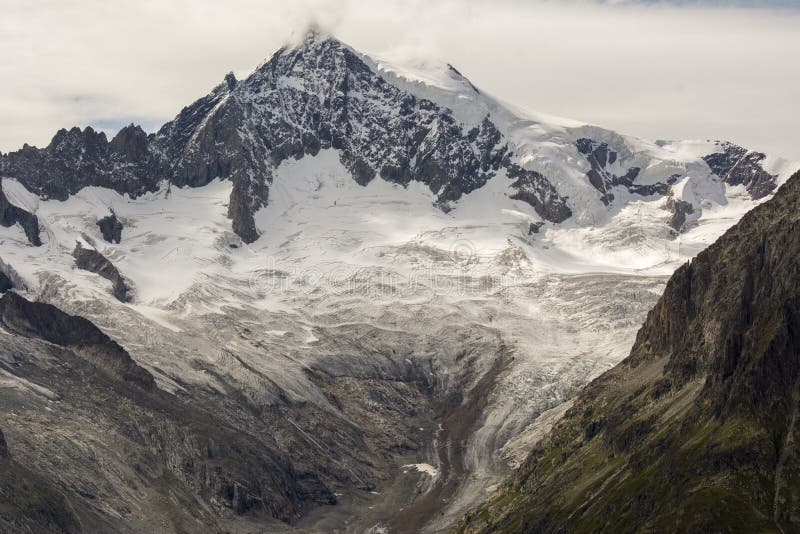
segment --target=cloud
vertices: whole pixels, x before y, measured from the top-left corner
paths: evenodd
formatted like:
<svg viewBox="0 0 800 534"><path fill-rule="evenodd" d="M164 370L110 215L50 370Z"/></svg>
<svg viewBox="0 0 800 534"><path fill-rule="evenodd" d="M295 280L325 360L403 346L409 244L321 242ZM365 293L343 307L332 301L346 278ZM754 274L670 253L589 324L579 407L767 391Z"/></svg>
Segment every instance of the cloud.
<svg viewBox="0 0 800 534"><path fill-rule="evenodd" d="M5 0L0 26L0 151L14 150L25 142L44 146L59 127L92 124L109 130L133 120L153 129L220 82L226 72L246 73L314 20L359 50L384 54L401 49L449 61L482 89L523 107L592 122L648 138L723 138L800 159L796 126L796 95L800 93L800 24L800 10L790 8L793 2L730 1L575 0L571 1L397 0L369 1L283 0L194 0L121 2L46 0L34 3L18 0Z"/></svg>

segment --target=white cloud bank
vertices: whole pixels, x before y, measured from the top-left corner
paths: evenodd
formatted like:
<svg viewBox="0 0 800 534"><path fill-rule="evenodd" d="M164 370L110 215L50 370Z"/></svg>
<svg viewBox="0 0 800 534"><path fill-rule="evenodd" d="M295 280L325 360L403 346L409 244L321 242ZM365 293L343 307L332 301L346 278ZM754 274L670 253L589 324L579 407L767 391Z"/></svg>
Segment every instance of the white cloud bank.
<svg viewBox="0 0 800 534"><path fill-rule="evenodd" d="M796 124L800 115L800 9L791 9L793 1L731 2L768 7L725 7L722 1L576 1L387 0L383 1L325 0L264 1L246 0L109 1L105 0L0 0L0 151L10 151L25 143L45 146L58 128L91 124L112 130L131 120L153 129L217 84L228 70L246 73L314 18L357 49L382 54L400 51L439 58L453 64L479 87L522 107L591 122L648 138L721 138L800 160L800 139Z"/></svg>

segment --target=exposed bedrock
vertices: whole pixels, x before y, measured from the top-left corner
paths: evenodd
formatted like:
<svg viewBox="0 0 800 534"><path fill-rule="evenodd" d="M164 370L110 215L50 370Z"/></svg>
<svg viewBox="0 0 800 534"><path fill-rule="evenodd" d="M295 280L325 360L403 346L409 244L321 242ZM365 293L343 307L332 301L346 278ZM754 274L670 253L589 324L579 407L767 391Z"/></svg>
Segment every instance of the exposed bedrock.
<svg viewBox="0 0 800 534"><path fill-rule="evenodd" d="M488 114L477 127L459 123L450 110L392 85L368 66L360 55L338 41L311 34L301 47L281 49L243 82L230 76L209 94L187 107L172 121L150 136L133 124L121 130L111 141L91 128L60 130L46 148L27 147L0 157L0 172L18 179L26 188L42 197L63 200L86 186L103 186L134 197L156 189L163 179L177 186L201 187L218 178L231 180L233 186L228 213L236 233L246 242L253 242L259 235L253 218L256 211L267 204L274 168L286 160L316 155L321 149L335 148L355 181L364 186L377 177L403 185L415 180L428 185L442 207L479 188L510 163L509 145ZM544 175L520 170L517 179L518 198L531 204L543 218L559 223L571 215L565 201ZM283 82L289 79L298 80L297 84Z"/></svg>
<svg viewBox="0 0 800 534"><path fill-rule="evenodd" d="M112 283L112 292L115 297L122 302L127 302L131 299L129 292L131 288L114 265L104 256L94 249L86 249L78 242L73 252L76 266L80 269L86 270L97 274L108 280Z"/></svg>
<svg viewBox="0 0 800 534"><path fill-rule="evenodd" d="M0 187L0 224L5 227L10 227L18 223L23 230L30 244L34 246L41 246L39 223L37 216L29 212L10 203Z"/></svg>
<svg viewBox="0 0 800 534"><path fill-rule="evenodd" d="M748 150L742 147L729 142L717 143L722 152L707 155L703 158L714 173L730 185L743 185L750 194L753 199L760 199L772 193L777 185L777 176L771 174L764 170L762 163L766 159L766 155L762 153Z"/></svg>
<svg viewBox="0 0 800 534"><path fill-rule="evenodd" d="M97 223L104 240L110 243L120 243L124 226L113 211L109 215L98 220Z"/></svg>
<svg viewBox="0 0 800 534"><path fill-rule="evenodd" d="M201 532L226 530L222 524L254 521L263 526L274 520L293 522L305 507L335 502L335 498L319 478L318 471L301 466L282 450L276 438L282 434L268 419L282 420L279 411L266 418L255 417L239 399L221 402L218 395L189 390L175 395L156 388L152 375L131 359L126 351L87 320L66 314L50 304L31 302L12 292L0 298L0 320L7 333L0 351L0 368L18 387L0 388L0 420L5 438L13 444L11 458L0 457L5 466L0 482L0 525L13 525L10 531L144 531ZM41 521L54 523L42 530Z"/></svg>
<svg viewBox="0 0 800 534"><path fill-rule="evenodd" d="M14 292L7 292L0 300L0 319L4 327L21 335L38 338L72 350L93 363L101 370L124 381L135 384L147 390L154 390L155 383L150 373L137 365L123 348L107 336L89 321L83 318L66 314L54 306L39 302L31 302Z"/></svg>

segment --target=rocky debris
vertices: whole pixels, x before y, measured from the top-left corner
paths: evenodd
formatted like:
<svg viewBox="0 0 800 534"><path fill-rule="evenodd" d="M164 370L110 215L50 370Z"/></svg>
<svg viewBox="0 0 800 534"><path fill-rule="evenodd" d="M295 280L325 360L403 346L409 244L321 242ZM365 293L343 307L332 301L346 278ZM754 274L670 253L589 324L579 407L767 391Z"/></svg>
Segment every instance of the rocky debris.
<svg viewBox="0 0 800 534"><path fill-rule="evenodd" d="M110 215L102 218L97 221L97 224L105 241L112 243L121 243L121 234L124 227L121 221L117 217L112 209Z"/></svg>
<svg viewBox="0 0 800 534"><path fill-rule="evenodd" d="M672 228L678 232L682 231L688 215L694 214L694 206L689 202L675 198L671 191L669 192L665 205L665 209L671 213L668 223Z"/></svg>
<svg viewBox="0 0 800 534"><path fill-rule="evenodd" d="M5 227L9 227L18 224L22 227L27 237L30 244L34 246L40 246L41 244L39 229L38 217L31 213L10 203L0 187L0 223Z"/></svg>
<svg viewBox="0 0 800 534"><path fill-rule="evenodd" d="M4 272L0 271L0 292L6 292L14 287L13 281Z"/></svg>
<svg viewBox="0 0 800 534"><path fill-rule="evenodd" d="M760 199L772 193L777 185L777 176L772 175L765 171L761 164L766 158L765 154L759 152L751 151L729 142L719 142L718 145L723 151L704 156L703 158L713 172L728 184L733 185L744 185L753 199Z"/></svg>
<svg viewBox="0 0 800 534"><path fill-rule="evenodd" d="M80 242L77 242L73 254L76 266L80 269L86 270L97 274L108 280L112 283L112 291L114 296L122 302L130 302L130 297L129 293L130 289L127 283L117 269L107 258L97 251L93 249L86 249L81 246Z"/></svg>
<svg viewBox="0 0 800 534"><path fill-rule="evenodd" d="M147 390L155 390L155 382L151 374L136 364L125 350L90 322L82 317L68 315L52 305L39 302L31 302L13 292L6 292L0 300L0 319L6 328L21 335L41 339L73 351L105 372L124 381L135 384Z"/></svg>
<svg viewBox="0 0 800 534"><path fill-rule="evenodd" d="M601 201L607 206L614 200L614 196L610 189L617 186L624 186L630 193L645 196L657 194L666 194L669 185L662 183L643 185L636 184L635 181L641 171L640 167L631 167L621 176L614 173L609 167L618 161L618 153L610 148L606 142L599 142L586 138L576 140L576 146L579 152L585 156L591 167L587 174L588 181L602 194Z"/></svg>
<svg viewBox="0 0 800 534"><path fill-rule="evenodd" d="M753 209L716 242L674 273L656 307L649 314L627 359L588 385L549 435L536 446L518 472L480 508L466 516L458 532L668 532L748 531L793 532L800 530L800 428L797 424L800 396L800 172L789 179L772 200Z"/></svg>

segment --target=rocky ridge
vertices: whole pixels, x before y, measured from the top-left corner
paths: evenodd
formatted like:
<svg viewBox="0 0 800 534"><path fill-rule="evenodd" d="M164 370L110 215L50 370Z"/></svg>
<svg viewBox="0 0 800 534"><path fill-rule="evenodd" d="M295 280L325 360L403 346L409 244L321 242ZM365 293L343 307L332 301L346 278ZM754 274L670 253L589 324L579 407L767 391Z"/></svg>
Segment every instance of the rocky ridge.
<svg viewBox="0 0 800 534"><path fill-rule="evenodd" d="M122 302L126 302L130 300L129 293L131 289L117 268L104 256L98 250L83 248L79 241L73 251L76 267L85 270L98 274L112 283L112 292L117 299Z"/></svg>
<svg viewBox="0 0 800 534"><path fill-rule="evenodd" d="M465 194L478 190L502 170L514 179L512 197L528 203L543 220L559 224L573 216L568 200L552 176L523 164L527 150L515 147L490 111L473 125L460 121L451 109L389 82L366 57L337 40L312 30L299 45L282 48L241 82L231 73L210 93L182 110L177 117L149 136L135 124L123 128L110 140L91 128L60 130L47 147L40 149L26 145L21 150L0 156L0 175L13 177L42 198L64 200L86 186L100 186L136 197L166 182L179 186L201 187L216 179L228 179L234 184L227 210L235 232L246 242L254 242L262 231L256 228L254 214L268 203L274 171L283 161L316 155L321 149L338 149L341 160L356 182L364 186L376 177L403 185L416 180L427 185L444 211ZM615 199L613 189L620 187L634 195L664 195L681 174L667 177L662 182L639 184L640 165L621 166L634 155L626 146L580 137L574 145L590 167L585 178L601 193L600 200L607 206ZM744 184L755 200L773 192L777 178L763 169L764 155L727 143L720 145L722 152L703 157L712 171L730 185ZM32 244L38 244L36 217L4 210L3 225L22 223Z"/></svg>

